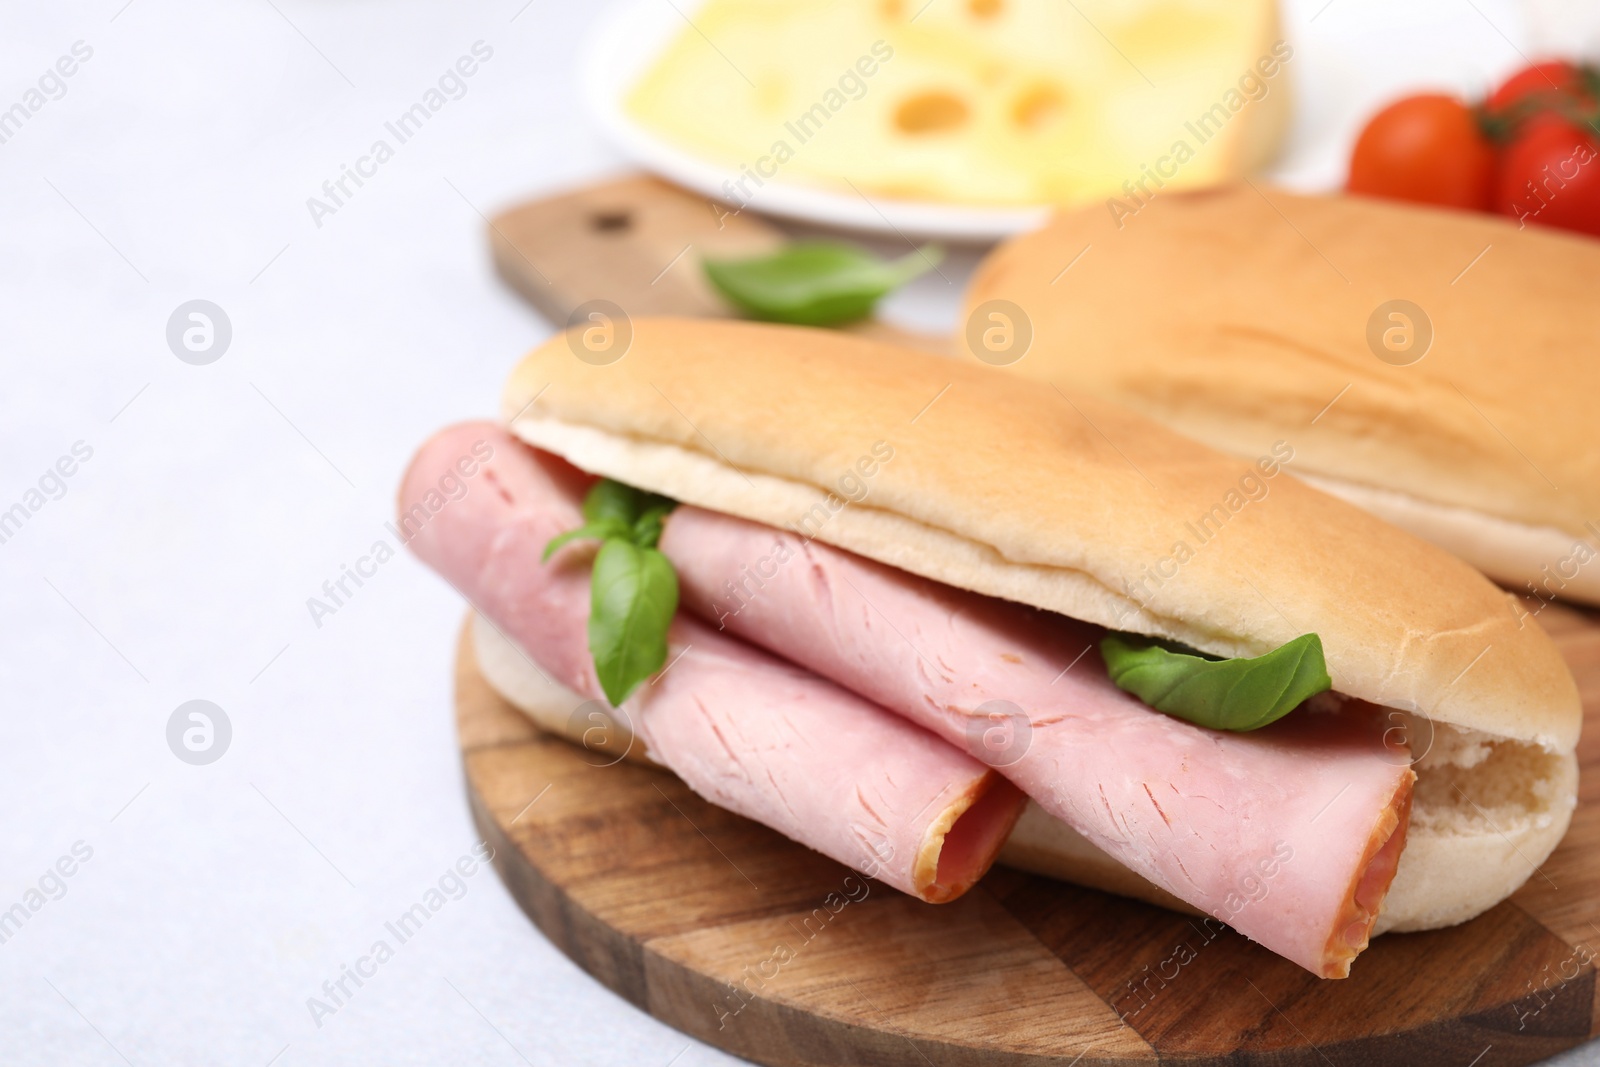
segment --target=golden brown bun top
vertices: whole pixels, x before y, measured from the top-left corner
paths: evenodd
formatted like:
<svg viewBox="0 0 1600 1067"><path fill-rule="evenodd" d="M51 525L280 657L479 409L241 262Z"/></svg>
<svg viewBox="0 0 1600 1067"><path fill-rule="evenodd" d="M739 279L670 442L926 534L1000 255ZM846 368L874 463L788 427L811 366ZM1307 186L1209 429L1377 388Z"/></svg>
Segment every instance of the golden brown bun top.
<svg viewBox="0 0 1600 1067"><path fill-rule="evenodd" d="M567 335L555 336L516 368L503 395L503 414L520 435L589 469L705 506L781 526L799 523L821 539L940 581L1120 628L1165 635L1222 655L1255 655L1308 631L1321 634L1336 691L1570 752L1581 716L1574 682L1549 638L1532 620L1519 621L1512 599L1455 557L1276 471L1266 478L1253 462L1226 457L1109 402L979 367L821 330L702 320L639 319L625 355L605 366L579 360ZM851 496L860 482L867 495L808 528L805 512L841 486Z"/></svg>
<svg viewBox="0 0 1600 1067"><path fill-rule="evenodd" d="M1600 517L1600 298L1600 240L1495 217L1352 197L1308 197L1244 185L1201 194L1161 193L1136 213L1114 220L1107 205L1073 212L998 248L981 266L967 294L967 309L1001 298L1020 306L1034 325L1033 347L1008 370L1116 399L1224 449L1246 455L1280 437L1295 444L1301 469L1576 535ZM1432 322L1432 346L1409 366L1383 361L1368 343L1369 322L1382 304L1409 300ZM1404 323L1382 315L1377 333L1399 326L1391 341L1405 343ZM1421 350L1414 346L1390 358L1403 361Z"/></svg>

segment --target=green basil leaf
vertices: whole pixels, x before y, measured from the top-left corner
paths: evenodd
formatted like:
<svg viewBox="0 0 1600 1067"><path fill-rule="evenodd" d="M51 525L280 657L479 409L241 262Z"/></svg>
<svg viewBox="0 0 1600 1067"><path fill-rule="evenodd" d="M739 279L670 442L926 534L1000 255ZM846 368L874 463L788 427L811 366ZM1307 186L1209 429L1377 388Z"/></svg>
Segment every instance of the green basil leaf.
<svg viewBox="0 0 1600 1067"><path fill-rule="evenodd" d="M662 509L663 515L669 512L677 506L678 502L674 499L661 494L650 492L643 492L640 499L641 517L656 509Z"/></svg>
<svg viewBox="0 0 1600 1067"><path fill-rule="evenodd" d="M666 663L666 635L678 603L678 584L671 563L655 548L666 516L677 504L669 498L608 479L601 479L586 494L582 509L586 522L580 527L555 536L544 546L544 560L574 539L601 539L591 575L591 606L588 628L589 648L602 689L612 705L620 705L637 686Z"/></svg>
<svg viewBox="0 0 1600 1067"><path fill-rule="evenodd" d="M632 528L625 522L612 518L587 522L578 528L561 533L546 543L540 562L548 561L550 557L568 542L579 539L591 539L606 540L612 538L621 538L627 540L632 538Z"/></svg>
<svg viewBox="0 0 1600 1067"><path fill-rule="evenodd" d="M827 326L865 318L881 297L937 265L944 253L934 245L888 263L852 245L827 241L804 241L789 244L774 254L741 260L703 260L703 268L712 285L734 305L754 318L801 325Z"/></svg>
<svg viewBox="0 0 1600 1067"><path fill-rule="evenodd" d="M608 478L602 478L587 492L582 508L584 518L591 523L614 519L630 526L652 509L664 508L667 512L677 505L675 500L657 493L647 492Z"/></svg>
<svg viewBox="0 0 1600 1067"><path fill-rule="evenodd" d="M632 539L635 544L644 548L653 548L657 545L665 518L676 507L675 502L655 504L647 508L635 522L631 530Z"/></svg>
<svg viewBox="0 0 1600 1067"><path fill-rule="evenodd" d="M677 607L679 593L675 572L666 557L655 548L642 548L623 539L605 540L594 562L591 583L591 610L588 626L588 643L602 689L613 706L619 706L636 687L666 664L667 632Z"/></svg>
<svg viewBox="0 0 1600 1067"><path fill-rule="evenodd" d="M1113 683L1158 710L1208 728L1233 731L1251 731L1278 720L1311 696L1332 688L1319 635L1308 633L1256 658L1217 659L1175 643L1129 634L1111 633L1101 641L1101 651Z"/></svg>
<svg viewBox="0 0 1600 1067"><path fill-rule="evenodd" d="M640 500L643 494L636 488L604 477L594 485L586 495L582 508L583 517L591 524L606 520L615 520L624 524L632 524L642 512Z"/></svg>

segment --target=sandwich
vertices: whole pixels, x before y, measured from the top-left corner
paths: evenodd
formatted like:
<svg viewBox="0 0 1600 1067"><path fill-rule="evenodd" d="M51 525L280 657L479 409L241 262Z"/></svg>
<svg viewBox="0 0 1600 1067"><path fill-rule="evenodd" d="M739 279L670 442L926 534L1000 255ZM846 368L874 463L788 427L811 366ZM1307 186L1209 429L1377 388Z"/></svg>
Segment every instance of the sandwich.
<svg viewBox="0 0 1600 1067"><path fill-rule="evenodd" d="M1375 933L1458 924L1510 895L1561 840L1576 800L1577 687L1548 637L1479 573L1447 553L1288 477L1270 451L1250 463L1210 450L1110 402L832 332L744 323L645 318L620 359L580 360L581 335L557 336L518 365L503 394L504 424L470 423L443 431L419 450L401 486L398 522L413 549L478 610L478 656L487 681L536 720L581 742L596 711L614 711L612 745L670 768L703 796L931 904L956 899L995 861L1209 915L1323 978L1342 978ZM1188 518L1234 497L1246 502L1220 535L1188 545Z"/></svg>
<svg viewBox="0 0 1600 1067"><path fill-rule="evenodd" d="M966 295L967 314L984 320L995 312L1028 322L1032 340L997 354L969 345L969 355L1013 373L1110 398L1236 457L1257 455L1280 439L1293 445L1293 475L1446 548L1529 599L1526 615L1558 597L1600 605L1600 450L1593 446L1591 399L1600 389L1600 309L1589 282L1600 270L1600 241L1487 216L1346 196L1306 196L1244 185L1201 193L1160 192L1128 210L1098 206L1060 215L1044 228L1001 245L979 266Z"/></svg>

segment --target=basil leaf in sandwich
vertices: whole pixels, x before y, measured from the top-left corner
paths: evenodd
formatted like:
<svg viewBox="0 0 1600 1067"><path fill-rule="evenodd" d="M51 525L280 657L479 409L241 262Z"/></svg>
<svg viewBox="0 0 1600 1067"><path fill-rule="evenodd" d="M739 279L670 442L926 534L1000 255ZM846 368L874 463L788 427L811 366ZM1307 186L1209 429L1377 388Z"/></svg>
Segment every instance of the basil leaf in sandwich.
<svg viewBox="0 0 1600 1067"><path fill-rule="evenodd" d="M610 479L600 479L586 495L582 508L584 518L591 523L614 519L631 524L647 511L663 507L669 512L676 502L658 494L649 493Z"/></svg>
<svg viewBox="0 0 1600 1067"><path fill-rule="evenodd" d="M1259 657L1226 659L1212 657L1176 643L1143 636L1113 632L1101 640L1102 655L1113 683L1162 712L1208 728L1233 731L1253 731L1281 718L1310 697L1332 688L1319 635L1307 633Z"/></svg>
<svg viewBox="0 0 1600 1067"><path fill-rule="evenodd" d="M613 706L619 706L640 683L662 668L667 658L667 633L677 608L679 592L676 574L667 558L656 547L664 519L677 504L668 498L604 478L590 489L582 506L585 524L552 538L545 546L542 559L547 560L566 543L576 540L601 540L592 568L588 644L602 690Z"/></svg>
<svg viewBox="0 0 1600 1067"><path fill-rule="evenodd" d="M607 539L595 557L591 581L591 611L587 630L590 650L602 689L613 706L621 704L638 684L662 668L667 658L667 632L679 600L676 574L664 554L652 547L642 547L623 539Z"/></svg>
<svg viewBox="0 0 1600 1067"><path fill-rule="evenodd" d="M703 260L705 276L722 295L743 312L757 319L800 325L831 326L867 317L883 296L936 266L943 256L942 250L933 245L886 263L870 253L847 244L828 241L802 241L789 244L773 254L738 260Z"/></svg>

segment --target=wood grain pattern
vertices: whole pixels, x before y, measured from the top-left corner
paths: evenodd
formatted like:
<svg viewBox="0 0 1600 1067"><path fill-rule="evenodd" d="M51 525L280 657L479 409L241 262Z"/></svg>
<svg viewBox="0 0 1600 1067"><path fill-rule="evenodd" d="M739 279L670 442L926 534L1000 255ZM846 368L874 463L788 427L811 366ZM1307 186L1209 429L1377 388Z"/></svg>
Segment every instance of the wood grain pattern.
<svg viewBox="0 0 1600 1067"><path fill-rule="evenodd" d="M1450 930L1380 937L1346 981L1321 981L1223 927L1139 903L1000 867L954 905L925 905L870 881L766 828L708 804L667 771L606 759L539 731L480 678L465 628L457 652L457 719L473 815L514 898L562 951L626 1000L690 1035L758 1062L777 1065L1149 1065L1154 1063L1494 1067L1534 1062L1597 1034L1595 957L1600 945L1600 614L1549 606L1541 616L1580 678L1588 722L1580 755L1586 782L1572 832L1522 891L1478 919Z"/></svg>

